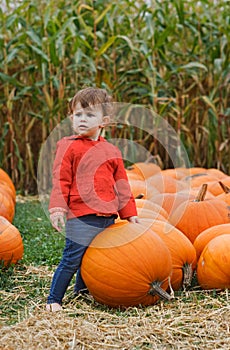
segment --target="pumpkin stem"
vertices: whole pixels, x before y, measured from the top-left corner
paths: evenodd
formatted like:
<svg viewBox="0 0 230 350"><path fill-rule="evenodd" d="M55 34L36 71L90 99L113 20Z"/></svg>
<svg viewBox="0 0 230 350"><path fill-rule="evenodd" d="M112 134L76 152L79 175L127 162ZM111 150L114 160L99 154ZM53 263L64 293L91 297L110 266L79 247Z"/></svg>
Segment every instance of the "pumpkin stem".
<svg viewBox="0 0 230 350"><path fill-rule="evenodd" d="M230 193L230 188L224 184L220 181L219 182L219 183L221 187L226 194L229 193Z"/></svg>
<svg viewBox="0 0 230 350"><path fill-rule="evenodd" d="M143 195L145 194L141 193L134 198L136 199L141 199L145 196Z"/></svg>
<svg viewBox="0 0 230 350"><path fill-rule="evenodd" d="M207 190L208 185L207 184L203 184L197 196L193 201L195 202L199 202L204 200L205 198L205 197Z"/></svg>
<svg viewBox="0 0 230 350"><path fill-rule="evenodd" d="M192 264L185 263L182 268L183 272L183 280L182 285L183 289L187 289L185 288L188 287L191 283L193 273Z"/></svg>
<svg viewBox="0 0 230 350"><path fill-rule="evenodd" d="M135 168L133 167L135 166L131 165L127 167L127 170L133 170Z"/></svg>
<svg viewBox="0 0 230 350"><path fill-rule="evenodd" d="M148 294L152 295L153 296L157 295L161 298L165 300L170 300L174 297L170 295L164 290L160 287L161 283L162 282L156 281L155 281L150 284L150 291L149 289Z"/></svg>

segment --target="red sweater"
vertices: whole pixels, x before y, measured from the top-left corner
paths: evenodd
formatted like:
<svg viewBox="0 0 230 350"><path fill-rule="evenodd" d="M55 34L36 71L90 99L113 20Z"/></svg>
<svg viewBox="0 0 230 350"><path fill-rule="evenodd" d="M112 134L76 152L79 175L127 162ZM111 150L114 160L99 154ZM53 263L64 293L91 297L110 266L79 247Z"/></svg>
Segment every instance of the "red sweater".
<svg viewBox="0 0 230 350"><path fill-rule="evenodd" d="M49 210L51 212L62 210L67 212L67 219L90 214L117 214L123 219L137 215L135 201L131 192L123 162L119 149L101 137L96 141L78 136L72 136L70 137L65 137L57 143L56 155L53 167L53 186L50 197Z"/></svg>

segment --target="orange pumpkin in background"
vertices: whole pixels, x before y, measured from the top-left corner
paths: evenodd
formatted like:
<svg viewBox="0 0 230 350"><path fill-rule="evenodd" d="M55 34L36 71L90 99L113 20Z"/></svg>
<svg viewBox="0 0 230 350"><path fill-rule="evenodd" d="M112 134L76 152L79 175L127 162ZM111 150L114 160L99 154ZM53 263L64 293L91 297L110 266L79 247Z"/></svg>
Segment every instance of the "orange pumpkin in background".
<svg viewBox="0 0 230 350"><path fill-rule="evenodd" d="M170 223L175 226L187 236L190 240L193 243L197 236L203 231L208 228L219 224L230 223L230 212L229 208L224 201L216 198L210 199L205 199L205 195L207 190L207 184L204 184L201 188L200 192L197 197L193 200L181 204L172 214L169 218Z"/></svg>
<svg viewBox="0 0 230 350"><path fill-rule="evenodd" d="M226 174L222 171L218 169L214 168L208 168L206 172L208 173L206 174L210 174L213 175L217 178L221 180L222 179L226 177L228 175Z"/></svg>
<svg viewBox="0 0 230 350"><path fill-rule="evenodd" d="M17 263L18 261L22 259L24 249L21 235L17 228L13 225L5 218L1 216L0 217L0 261L2 261L4 265L5 266L9 266L9 265Z"/></svg>
<svg viewBox="0 0 230 350"><path fill-rule="evenodd" d="M187 173L188 168L184 168L180 167L182 168L172 168L161 170L161 174L164 175L170 176L171 177L177 180L179 180L185 177Z"/></svg>
<svg viewBox="0 0 230 350"><path fill-rule="evenodd" d="M221 235L226 234L230 234L230 223L228 224L222 224L214 226L211 227L201 232L196 238L193 244L196 250L197 258L198 260L203 250L208 243L214 238Z"/></svg>
<svg viewBox="0 0 230 350"><path fill-rule="evenodd" d="M202 184L207 183L207 184L212 183L218 181L218 178L211 174L202 173L200 174L195 174L188 177L186 177L186 181L192 189L193 188L200 187ZM185 182L185 179L184 180ZM208 188L209 190L209 187Z"/></svg>
<svg viewBox="0 0 230 350"><path fill-rule="evenodd" d="M11 188L8 184L8 183L2 180L0 180L0 192L6 194L11 197L15 205L16 201L16 191Z"/></svg>
<svg viewBox="0 0 230 350"><path fill-rule="evenodd" d="M167 219L168 218L168 214L166 210L160 205L149 200L145 199L137 199L136 197L135 201L137 209L141 209L154 211L154 212L158 213Z"/></svg>
<svg viewBox="0 0 230 350"><path fill-rule="evenodd" d="M220 289L222 290L230 288L230 235L226 234L214 238L207 244L202 252L198 262L197 271L197 277L199 285L204 289Z"/></svg>
<svg viewBox="0 0 230 350"><path fill-rule="evenodd" d="M140 197L147 200L149 197L159 193L159 192L155 187L150 185L144 180L129 180L129 182L132 194L133 194L134 198L142 196Z"/></svg>
<svg viewBox="0 0 230 350"><path fill-rule="evenodd" d="M207 171L207 169L202 167L198 167L194 166L194 167L187 168L187 176L189 176L202 173L206 173Z"/></svg>
<svg viewBox="0 0 230 350"><path fill-rule="evenodd" d="M7 173L1 168L0 169L0 182L4 181L2 182L6 183L11 189L13 194L14 193L16 196L16 192L15 187L11 179Z"/></svg>
<svg viewBox="0 0 230 350"><path fill-rule="evenodd" d="M163 173L159 173L150 177L146 180L147 186L147 187L150 186L154 187L161 193L174 193L182 190L186 188L187 186L187 184L179 180L177 180L172 177L167 175L163 175Z"/></svg>
<svg viewBox="0 0 230 350"><path fill-rule="evenodd" d="M159 236L154 233L141 224L134 224L126 222L120 222L107 228L96 237L86 251L83 257L81 268L82 276L90 292L98 302L114 307L124 306L125 307L139 305L151 305L156 303L160 297L170 300L171 296L166 292L172 270L172 266L171 255L168 248Z"/></svg>
<svg viewBox="0 0 230 350"><path fill-rule="evenodd" d="M157 173L161 172L161 168L157 165L155 163L147 162L137 162L127 168L127 172L131 172L136 174L143 179L146 179L151 176Z"/></svg>
<svg viewBox="0 0 230 350"><path fill-rule="evenodd" d="M161 193L150 198L150 202L151 201L156 204L157 204L163 208L168 214L169 215L171 215L174 210L181 204L195 198L195 196L190 194L189 192L177 192L175 193Z"/></svg>
<svg viewBox="0 0 230 350"><path fill-rule="evenodd" d="M6 193L0 192L0 216L2 216L6 218L11 224L12 222L14 217L15 211L15 205L12 198Z"/></svg>

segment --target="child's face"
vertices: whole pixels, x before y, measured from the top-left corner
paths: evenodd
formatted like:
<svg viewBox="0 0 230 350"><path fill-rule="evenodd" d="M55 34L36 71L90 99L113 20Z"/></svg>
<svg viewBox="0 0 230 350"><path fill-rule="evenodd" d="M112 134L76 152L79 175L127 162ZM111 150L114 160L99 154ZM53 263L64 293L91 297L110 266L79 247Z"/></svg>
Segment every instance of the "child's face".
<svg viewBox="0 0 230 350"><path fill-rule="evenodd" d="M74 132L75 132L79 135L89 138L93 139L97 139L99 135L100 131L100 130L104 125L104 121L102 109L100 106L93 106L86 108L82 108L81 104L79 103L78 103L71 117L73 125Z"/></svg>

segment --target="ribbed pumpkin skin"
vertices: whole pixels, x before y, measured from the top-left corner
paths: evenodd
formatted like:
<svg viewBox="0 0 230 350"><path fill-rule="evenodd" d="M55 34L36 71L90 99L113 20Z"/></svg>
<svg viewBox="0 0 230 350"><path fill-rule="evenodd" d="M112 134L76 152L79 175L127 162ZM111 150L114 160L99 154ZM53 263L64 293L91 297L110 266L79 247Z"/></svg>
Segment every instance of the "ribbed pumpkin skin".
<svg viewBox="0 0 230 350"><path fill-rule="evenodd" d="M157 165L153 163L138 162L129 167L130 170L128 171L138 174L141 178L145 179L157 173L161 172L161 168Z"/></svg>
<svg viewBox="0 0 230 350"><path fill-rule="evenodd" d="M14 217L15 211L15 205L12 198L6 193L5 194L1 192L0 193L0 216L2 216L6 218L11 224L12 222Z"/></svg>
<svg viewBox="0 0 230 350"><path fill-rule="evenodd" d="M193 244L195 248L197 256L197 260L198 260L203 250L208 243L214 238L224 234L230 234L230 223L228 224L224 224L213 226L205 230L198 235L195 240Z"/></svg>
<svg viewBox="0 0 230 350"><path fill-rule="evenodd" d="M150 177L146 180L147 186L152 186L156 187L159 192L162 193L175 193L182 190L187 188L188 187L187 184L179 180L177 180L167 175L163 175L163 173L159 173ZM150 198L154 196L152 196L147 197Z"/></svg>
<svg viewBox="0 0 230 350"><path fill-rule="evenodd" d="M120 222L106 229L95 238L83 257L81 269L82 276L90 292L98 302L113 307L123 306L125 307L139 305L150 305L156 303L159 297L148 294L151 288L150 284L158 281L162 289L166 290L168 286L168 280L172 270L172 264L170 252L167 247L158 236L141 224L136 224Z"/></svg>
<svg viewBox="0 0 230 350"><path fill-rule="evenodd" d="M135 199L136 207L139 208L144 209L151 210L158 213L166 218L168 218L168 214L166 210L160 205L158 205L158 204L146 199Z"/></svg>
<svg viewBox="0 0 230 350"><path fill-rule="evenodd" d="M16 193L15 187L11 179L7 173L2 169L0 167L0 181L3 181L8 184L8 185L12 190L12 191L15 195Z"/></svg>
<svg viewBox="0 0 230 350"><path fill-rule="evenodd" d="M196 256L196 251L194 247L190 241L183 233L173 226L166 222L155 220L150 226L151 230L155 233L162 239L169 249L172 259L172 274L170 282L172 287L175 291L179 290L184 283L184 287L190 284L193 272L196 266L197 261ZM141 219L141 223L146 224L150 223L149 219ZM192 275L188 276L188 273Z"/></svg>
<svg viewBox="0 0 230 350"><path fill-rule="evenodd" d="M174 193L161 193L152 197L152 199L149 199L154 203L160 205L170 216L172 213L179 205L195 198L195 196L188 193L183 193L178 192Z"/></svg>
<svg viewBox="0 0 230 350"><path fill-rule="evenodd" d="M204 289L223 289L230 288L230 234L225 234L212 239L205 247L202 253L198 262L197 271L197 277L199 285Z"/></svg>
<svg viewBox="0 0 230 350"><path fill-rule="evenodd" d="M149 197L159 193L157 189L154 186L148 185L147 181L143 180L129 180L129 182L132 194L133 194L134 198L138 197L139 195L143 195L144 200L145 199L148 199Z"/></svg>
<svg viewBox="0 0 230 350"><path fill-rule="evenodd" d="M0 193L6 194L11 197L15 205L16 201L16 191L14 190L9 186L7 182L0 180Z"/></svg>
<svg viewBox="0 0 230 350"><path fill-rule="evenodd" d="M208 228L219 224L230 223L230 211L228 207L224 201L215 198L201 201L190 201L186 203L182 203L172 214L169 218L170 223L177 227L181 231L189 238L192 243L201 232Z"/></svg>
<svg viewBox="0 0 230 350"><path fill-rule="evenodd" d="M3 261L4 265L6 266L17 263L20 259L22 259L24 249L23 246L22 238L18 229L7 220L4 217L0 216L0 261Z"/></svg>

